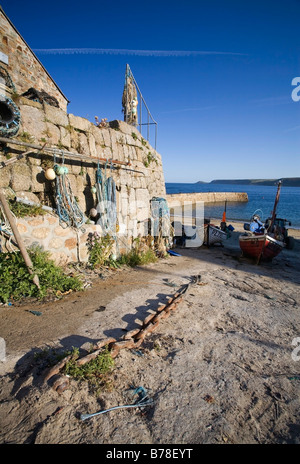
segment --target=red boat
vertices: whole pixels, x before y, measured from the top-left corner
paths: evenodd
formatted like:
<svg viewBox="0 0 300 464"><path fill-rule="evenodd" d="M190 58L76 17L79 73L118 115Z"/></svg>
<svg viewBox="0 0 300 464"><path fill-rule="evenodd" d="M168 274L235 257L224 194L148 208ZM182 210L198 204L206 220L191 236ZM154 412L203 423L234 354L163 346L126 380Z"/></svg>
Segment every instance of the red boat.
<svg viewBox="0 0 300 464"><path fill-rule="evenodd" d="M258 263L262 259L271 260L275 257L281 252L284 247L284 242L277 240L273 237L267 234L242 234L239 238L240 247L244 255L256 259Z"/></svg>
<svg viewBox="0 0 300 464"><path fill-rule="evenodd" d="M258 264L262 260L271 260L281 252L285 245L284 238L276 233L276 227L274 227L276 216L276 209L279 199L281 184L281 182L279 182L274 206L271 220L266 231L262 226L258 231L258 225L262 225L257 217L254 216L253 220L250 224L250 231L251 229L251 224L257 227L257 231L248 232L239 236L239 242L243 255L255 259Z"/></svg>

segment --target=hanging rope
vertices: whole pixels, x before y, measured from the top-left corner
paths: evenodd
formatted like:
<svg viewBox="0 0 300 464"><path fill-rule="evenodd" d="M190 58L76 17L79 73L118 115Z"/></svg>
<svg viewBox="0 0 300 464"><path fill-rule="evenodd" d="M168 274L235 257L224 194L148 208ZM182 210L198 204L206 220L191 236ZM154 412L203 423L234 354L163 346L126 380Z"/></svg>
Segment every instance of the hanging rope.
<svg viewBox="0 0 300 464"><path fill-rule="evenodd" d="M153 235L156 236L162 233L162 235L169 235L170 217L170 211L166 199L158 197L153 197L151 200L151 213L153 224ZM166 222L163 224L165 218Z"/></svg>
<svg viewBox="0 0 300 464"><path fill-rule="evenodd" d="M96 173L96 190L98 203L97 206L97 211L99 214L99 218L97 222L101 226L103 233L111 235L115 242L116 246L116 251L119 255L119 243L117 235L117 218L116 195L116 187L115 182L111 175L107 178L107 168L108 160L105 165L105 170L103 175L99 162ZM110 168L111 172L113 168L112 162Z"/></svg>
<svg viewBox="0 0 300 464"><path fill-rule="evenodd" d="M104 233L109 233L115 236L116 232L117 213L116 212L116 186L114 181L112 177L107 178L106 169L107 171L107 162L105 165L105 172L103 177L102 171L99 164L98 165L96 173L96 187L98 204L97 205L97 211L100 215L97 223L100 224Z"/></svg>
<svg viewBox="0 0 300 464"><path fill-rule="evenodd" d="M54 154L54 169L57 173L55 187L56 191L55 195L55 199L57 208L57 212L61 223L63 223L67 227L74 227L77 229L81 227L85 222L85 218L84 214L81 210L73 194L71 187L70 182L67 176L67 170L64 166L64 155L62 166L58 166L56 163L56 158Z"/></svg>

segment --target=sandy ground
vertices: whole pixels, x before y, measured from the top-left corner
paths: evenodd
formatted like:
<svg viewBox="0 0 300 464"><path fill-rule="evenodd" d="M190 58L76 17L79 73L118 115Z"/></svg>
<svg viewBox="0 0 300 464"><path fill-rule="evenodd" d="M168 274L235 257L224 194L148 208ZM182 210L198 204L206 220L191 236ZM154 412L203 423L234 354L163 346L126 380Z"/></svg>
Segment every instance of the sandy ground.
<svg viewBox="0 0 300 464"><path fill-rule="evenodd" d="M299 400L300 366L299 280L300 231L290 230L296 241L294 250L285 250L271 263L254 264L242 257L238 245L238 237L241 225L232 223L236 229L223 246L179 249L180 257L171 256L154 264L134 269L113 272L109 278L99 278L83 292L70 294L58 301L17 306L0 306L0 335L6 341L6 360L0 363L0 443L23 444L241 444L300 443ZM139 350L122 350L116 358L112 377L113 389L97 396L86 383L71 379L69 388L60 394L43 381L45 369L41 354L55 347L59 352L76 346L86 350L91 343L110 336L121 338L127 330L135 328L169 296L189 282L194 275L201 275L200 283L192 286L168 319L162 320L154 332L146 338ZM132 386L145 388L153 400L153 404L142 410L137 408L113 410L84 421L80 420L80 415L132 403L127 390ZM40 316L34 315L30 310L42 312Z"/></svg>

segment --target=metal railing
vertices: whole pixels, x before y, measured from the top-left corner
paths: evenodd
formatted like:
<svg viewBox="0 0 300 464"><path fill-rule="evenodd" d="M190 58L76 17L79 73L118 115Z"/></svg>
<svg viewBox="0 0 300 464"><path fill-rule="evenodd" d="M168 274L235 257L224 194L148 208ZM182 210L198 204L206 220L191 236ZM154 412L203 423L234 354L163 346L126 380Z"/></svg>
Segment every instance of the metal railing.
<svg viewBox="0 0 300 464"><path fill-rule="evenodd" d="M154 142L154 147L156 151L157 139L157 123L152 116L135 79L130 68L128 64L126 66L125 79L125 83L123 95L123 102L124 121L138 128L142 136L143 135L142 128L146 125L147 133L146 137L148 142L150 142L150 126L153 125L155 126ZM138 97L140 101L139 110L136 109L137 103L133 106L133 100L136 99L138 103ZM146 122L143 122L144 113L143 110L143 106L146 111Z"/></svg>

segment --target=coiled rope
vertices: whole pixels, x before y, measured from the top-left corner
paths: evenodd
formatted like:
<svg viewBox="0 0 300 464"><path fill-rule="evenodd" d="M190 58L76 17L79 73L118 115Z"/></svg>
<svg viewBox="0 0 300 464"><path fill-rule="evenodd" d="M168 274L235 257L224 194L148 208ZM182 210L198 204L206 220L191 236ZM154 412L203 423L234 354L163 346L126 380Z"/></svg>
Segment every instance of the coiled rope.
<svg viewBox="0 0 300 464"><path fill-rule="evenodd" d="M57 209L57 211L61 225L63 224L65 228L66 227L73 227L77 229L81 227L85 222L85 215L81 210L73 194L71 187L70 182L66 173L64 173L56 176L55 191L55 198ZM54 161L56 167L56 158L54 154ZM63 160L62 166L64 167L64 155Z"/></svg>

